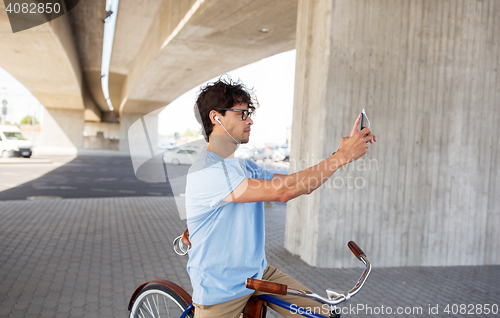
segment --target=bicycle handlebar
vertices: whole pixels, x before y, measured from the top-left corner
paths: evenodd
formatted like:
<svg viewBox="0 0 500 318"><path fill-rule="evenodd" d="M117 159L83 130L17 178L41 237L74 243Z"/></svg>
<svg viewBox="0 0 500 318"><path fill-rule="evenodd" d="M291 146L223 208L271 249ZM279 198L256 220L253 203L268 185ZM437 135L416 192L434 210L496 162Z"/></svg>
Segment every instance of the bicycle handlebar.
<svg viewBox="0 0 500 318"><path fill-rule="evenodd" d="M361 255L365 255L365 254L354 241L349 241L348 244L348 246L354 255L359 259Z"/></svg>
<svg viewBox="0 0 500 318"><path fill-rule="evenodd" d="M358 281L352 289L347 292L339 291L328 289L326 291L328 298L322 297L314 293L310 293L305 291L287 288L287 286L282 284L249 278L246 282L246 286L247 288L270 293L284 295L289 294L312 299L324 304L335 305L346 301L359 292L366 281L371 271L371 265L365 254L354 241L349 241L348 246L355 256L365 265L365 269Z"/></svg>

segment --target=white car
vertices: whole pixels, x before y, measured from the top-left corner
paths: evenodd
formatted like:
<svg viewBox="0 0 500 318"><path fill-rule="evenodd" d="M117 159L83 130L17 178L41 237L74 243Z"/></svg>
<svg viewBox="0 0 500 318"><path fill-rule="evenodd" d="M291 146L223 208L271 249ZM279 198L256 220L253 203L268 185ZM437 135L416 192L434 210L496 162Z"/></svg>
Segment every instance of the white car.
<svg viewBox="0 0 500 318"><path fill-rule="evenodd" d="M259 161L264 161L270 157L266 155L266 154L264 149L259 149L251 147L240 146L236 151L235 154L236 157L254 161L256 162Z"/></svg>
<svg viewBox="0 0 500 318"><path fill-rule="evenodd" d="M184 164L193 164L200 152L200 151L196 149L174 148L176 149L169 150L164 153L163 157L163 161L166 163L170 163L175 165Z"/></svg>
<svg viewBox="0 0 500 318"><path fill-rule="evenodd" d="M22 135L20 129L16 126L0 125L0 155L4 158L11 157L15 157L22 156L26 158L30 158L32 154L32 146L31 142L25 139Z"/></svg>

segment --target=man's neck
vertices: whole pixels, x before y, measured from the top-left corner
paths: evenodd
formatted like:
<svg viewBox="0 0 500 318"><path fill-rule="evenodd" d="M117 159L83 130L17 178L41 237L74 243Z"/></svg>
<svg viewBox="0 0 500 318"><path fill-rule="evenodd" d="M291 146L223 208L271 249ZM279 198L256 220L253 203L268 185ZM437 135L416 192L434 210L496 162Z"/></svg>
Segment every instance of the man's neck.
<svg viewBox="0 0 500 318"><path fill-rule="evenodd" d="M211 135L209 138L209 142L207 150L216 154L224 158L233 158L238 145L233 142L235 141L231 139L230 136L225 135L216 135L214 139Z"/></svg>

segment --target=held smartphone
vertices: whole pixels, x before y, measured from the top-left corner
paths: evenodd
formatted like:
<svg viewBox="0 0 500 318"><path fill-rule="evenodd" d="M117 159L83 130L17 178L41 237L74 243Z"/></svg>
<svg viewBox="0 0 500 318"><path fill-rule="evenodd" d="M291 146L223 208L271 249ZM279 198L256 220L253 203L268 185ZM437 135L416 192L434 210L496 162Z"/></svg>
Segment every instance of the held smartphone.
<svg viewBox="0 0 500 318"><path fill-rule="evenodd" d="M363 111L362 110L361 115L359 127L359 131L361 131L364 127L370 128L370 123L367 117L364 108Z"/></svg>
<svg viewBox="0 0 500 318"><path fill-rule="evenodd" d="M360 131L365 127L364 125L365 117L363 112L362 111L361 116L359 127L359 131Z"/></svg>

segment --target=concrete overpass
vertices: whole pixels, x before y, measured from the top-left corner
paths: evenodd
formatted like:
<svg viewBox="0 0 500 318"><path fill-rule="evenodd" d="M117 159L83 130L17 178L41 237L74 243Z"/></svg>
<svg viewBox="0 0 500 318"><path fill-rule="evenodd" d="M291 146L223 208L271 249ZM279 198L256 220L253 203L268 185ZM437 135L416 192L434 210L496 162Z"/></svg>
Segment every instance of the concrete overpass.
<svg viewBox="0 0 500 318"><path fill-rule="evenodd" d="M82 147L82 132L85 121L120 126L120 149L127 150L127 128L140 117L166 105L186 91L208 79L235 68L292 48L297 48L292 154L296 169L303 168L299 163L313 164L337 150L339 137L349 130L350 123L363 107L367 110L381 142L373 147L365 165L336 173L343 185L335 181L310 195L293 201L288 205L285 247L312 265L330 267L354 266L352 258L335 255L339 245L352 238L371 251L373 262L380 266L500 264L500 215L498 208L500 173L499 145L494 128L499 119L500 82L499 67L500 2L492 0L428 0L406 1L372 0L280 0L266 1L192 0L120 1L110 72L110 94L117 111L110 113L100 90L100 66L105 13L103 0L83 1L69 14L41 26L15 34L11 33L4 10L0 11L0 65L21 81L45 105L50 128L45 129L47 146L59 149L78 149Z"/></svg>
<svg viewBox="0 0 500 318"><path fill-rule="evenodd" d="M274 1L153 0L146 3L129 0L120 0L117 18L109 76L110 98L116 110L111 112L104 98L101 87L101 66L105 11L105 0L82 1L68 14L40 26L17 33L12 34L6 12L2 8L0 17L2 54L0 65L27 87L47 109L47 114L60 128L47 133L45 139L53 152L58 149L81 149L83 145L81 133L83 122L121 123L120 150L128 150L127 133L128 127L140 117L168 104L188 90L215 76L275 54L294 48L297 10L297 1L282 0ZM49 144L47 140L56 140L61 134L67 136L67 140ZM271 30L266 33L260 31L265 28ZM42 49L47 54L39 54Z"/></svg>

